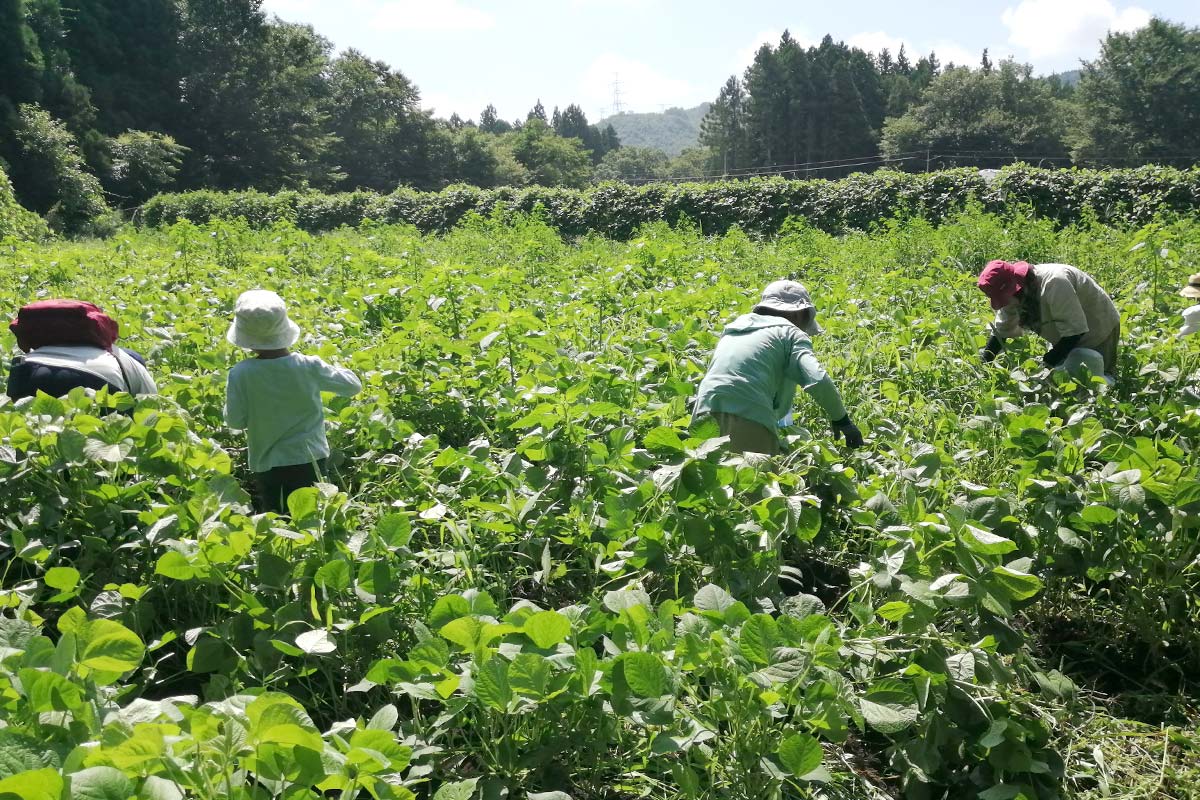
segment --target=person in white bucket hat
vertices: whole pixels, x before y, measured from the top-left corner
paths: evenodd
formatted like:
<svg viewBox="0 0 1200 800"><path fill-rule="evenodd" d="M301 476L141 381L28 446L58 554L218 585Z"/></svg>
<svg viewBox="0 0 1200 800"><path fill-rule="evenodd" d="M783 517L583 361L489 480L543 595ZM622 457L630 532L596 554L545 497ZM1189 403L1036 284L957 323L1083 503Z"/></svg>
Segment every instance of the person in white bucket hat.
<svg viewBox="0 0 1200 800"><path fill-rule="evenodd" d="M1178 338L1182 338L1200 332L1200 274L1193 274L1186 285L1179 291L1179 295L1192 300L1194 304L1182 312L1184 323L1177 333Z"/></svg>
<svg viewBox="0 0 1200 800"><path fill-rule="evenodd" d="M863 437L846 412L839 392L814 355L811 337L822 333L811 296L801 283L784 279L768 285L751 313L742 315L726 327L699 388L692 421L712 416L734 451L775 455L781 450L775 424L791 412L797 385L803 388L816 401L851 448L862 446Z"/></svg>
<svg viewBox="0 0 1200 800"><path fill-rule="evenodd" d="M256 478L259 510L283 512L289 495L297 489L313 485L324 473L330 451L325 432L321 391L352 397L362 389L360 380L352 371L328 364L319 357L292 353L289 348L299 339L300 329L288 316L286 305L275 291L253 290L240 294L235 307L235 316L226 337L230 343L254 351L257 355L233 366L228 376L224 417L229 428L246 431L249 466Z"/></svg>

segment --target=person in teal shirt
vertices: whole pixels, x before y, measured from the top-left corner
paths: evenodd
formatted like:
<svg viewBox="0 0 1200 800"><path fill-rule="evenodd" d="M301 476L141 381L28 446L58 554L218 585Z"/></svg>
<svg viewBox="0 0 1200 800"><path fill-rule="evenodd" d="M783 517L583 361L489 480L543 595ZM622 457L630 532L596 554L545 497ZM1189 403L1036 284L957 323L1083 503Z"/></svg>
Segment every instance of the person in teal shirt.
<svg viewBox="0 0 1200 800"><path fill-rule="evenodd" d="M714 418L732 450L773 455L781 451L775 424L791 412L797 386L803 388L825 412L835 430L851 448L861 447L864 439L846 411L840 393L815 356L810 337L822 333L810 295L801 283L784 279L768 285L751 313L742 315L726 326L699 389L692 422L706 416Z"/></svg>

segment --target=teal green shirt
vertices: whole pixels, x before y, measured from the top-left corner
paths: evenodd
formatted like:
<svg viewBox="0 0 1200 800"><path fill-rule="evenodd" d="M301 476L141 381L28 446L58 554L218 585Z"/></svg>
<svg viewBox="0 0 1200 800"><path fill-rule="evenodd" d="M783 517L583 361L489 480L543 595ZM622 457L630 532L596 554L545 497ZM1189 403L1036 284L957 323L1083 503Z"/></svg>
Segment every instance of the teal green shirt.
<svg viewBox="0 0 1200 800"><path fill-rule="evenodd" d="M839 392L814 355L811 340L801 329L782 318L752 313L743 315L727 326L717 345L710 365L700 386L693 418L718 412L732 414L754 421L770 429L792 409L797 385L809 393L831 420L839 420L847 415Z"/></svg>

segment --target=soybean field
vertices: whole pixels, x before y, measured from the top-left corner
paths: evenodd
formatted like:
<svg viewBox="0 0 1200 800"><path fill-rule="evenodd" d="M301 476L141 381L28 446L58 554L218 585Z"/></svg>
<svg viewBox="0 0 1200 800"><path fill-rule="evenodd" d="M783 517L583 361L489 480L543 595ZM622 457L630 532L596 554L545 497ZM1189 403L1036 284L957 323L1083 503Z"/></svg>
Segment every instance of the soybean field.
<svg viewBox="0 0 1200 800"><path fill-rule="evenodd" d="M658 799L1200 798L1200 392L1197 342L1173 338L1184 302L1173 293L1200 261L1200 217L1160 218L1136 228L991 215L971 206L939 224L901 219L837 236L791 220L772 238L651 224L621 242L592 234L567 239L537 216L469 217L442 235L371 222L314 235L283 221L258 231L235 219L120 232L106 240L0 244L0 313L43 296L95 301L122 324L122 342L146 354L161 396L86 394L0 403L0 798L577 800ZM243 437L221 423L227 370L243 356L223 338L238 293L258 286L280 292L304 333L296 349L354 368L366 387L358 397L326 399L337 482L293 493L286 517L251 512ZM786 455L771 461L729 454L706 426L689 427L690 403L722 327L781 276L805 282L827 333L813 342L868 442L847 452L806 396L799 397ZM1122 310L1123 342L1115 386L1046 373L1039 340L1019 340L992 365L978 360L991 310L973 279L989 258L1072 263L1096 277Z"/></svg>

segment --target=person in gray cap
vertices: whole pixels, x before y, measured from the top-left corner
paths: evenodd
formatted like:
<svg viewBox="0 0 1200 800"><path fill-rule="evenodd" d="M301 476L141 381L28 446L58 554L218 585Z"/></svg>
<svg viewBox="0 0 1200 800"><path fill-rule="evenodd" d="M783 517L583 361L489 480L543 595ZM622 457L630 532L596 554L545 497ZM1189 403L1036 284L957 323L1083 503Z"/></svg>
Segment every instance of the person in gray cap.
<svg viewBox="0 0 1200 800"><path fill-rule="evenodd" d="M797 385L803 388L823 410L850 448L862 447L863 437L848 415L839 392L814 355L811 336L823 333L815 318L816 309L806 288L796 281L780 280L767 286L752 313L742 315L726 327L700 386L692 422L708 415L715 419L732 450L773 455L781 452L776 423L791 412Z"/></svg>

